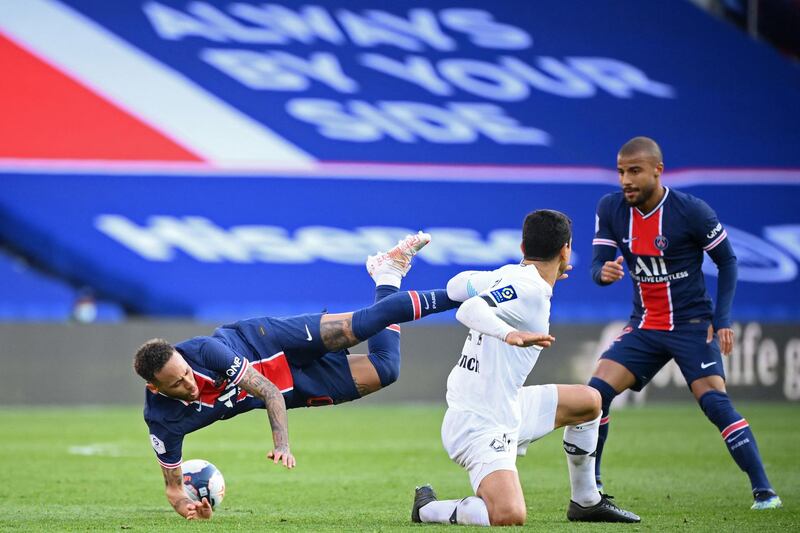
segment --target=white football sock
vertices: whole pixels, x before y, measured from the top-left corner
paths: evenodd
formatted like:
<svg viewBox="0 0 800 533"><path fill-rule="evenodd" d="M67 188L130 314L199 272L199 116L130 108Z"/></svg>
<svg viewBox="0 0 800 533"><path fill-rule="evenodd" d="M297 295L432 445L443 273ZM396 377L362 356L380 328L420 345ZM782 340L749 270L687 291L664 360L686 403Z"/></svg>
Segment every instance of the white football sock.
<svg viewBox="0 0 800 533"><path fill-rule="evenodd" d="M600 495L597 489L595 477L595 458L593 454L597 445L600 417L594 420L580 425L566 427L564 433L564 447L566 452L571 485L571 500L584 507L595 505L600 501Z"/></svg>
<svg viewBox="0 0 800 533"><path fill-rule="evenodd" d="M429 503L420 508L419 511L420 518L422 522L435 523L449 523L449 520L460 500L437 500Z"/></svg>
<svg viewBox="0 0 800 533"><path fill-rule="evenodd" d="M433 501L420 508L420 517L423 522L450 524L455 511L456 523L462 525L469 525L490 526L488 512L484 501L480 498L472 496L459 500L441 500Z"/></svg>
<svg viewBox="0 0 800 533"><path fill-rule="evenodd" d="M373 278L375 282L376 286L385 285L393 286L399 288L401 285L402 277L402 273L398 270L388 265L376 271Z"/></svg>

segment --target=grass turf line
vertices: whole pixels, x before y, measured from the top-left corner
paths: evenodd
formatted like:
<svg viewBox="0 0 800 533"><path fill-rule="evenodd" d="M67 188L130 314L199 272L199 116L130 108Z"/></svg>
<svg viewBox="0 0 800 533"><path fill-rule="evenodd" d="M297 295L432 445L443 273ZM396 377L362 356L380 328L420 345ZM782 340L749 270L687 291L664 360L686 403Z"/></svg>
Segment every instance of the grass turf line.
<svg viewBox="0 0 800 533"><path fill-rule="evenodd" d="M466 473L446 457L439 435L443 406L344 406L290 411L290 439L299 467L290 472L269 463L265 457L271 443L265 412L252 412L189 434L184 445L184 459L201 458L214 462L226 476L227 496L211 523L196 524L185 521L172 511L164 497L162 475L151 449L139 408L0 408L0 426L3 430L0 460L5 478L0 504L0 531L106 530L179 531L281 530L286 531L417 531L441 526L410 525L410 508L414 485L431 482L441 498L458 498L471 494ZM570 492L560 430L534 444L518 463L528 508L527 528L545 531L791 531L800 531L800 454L800 408L791 405L745 404L738 406L755 431L769 475L784 501L784 509L759 513L750 511L749 483L730 458L717 431L693 404L615 410L603 468L607 490L624 506L644 517L641 525L570 524L564 516Z"/></svg>

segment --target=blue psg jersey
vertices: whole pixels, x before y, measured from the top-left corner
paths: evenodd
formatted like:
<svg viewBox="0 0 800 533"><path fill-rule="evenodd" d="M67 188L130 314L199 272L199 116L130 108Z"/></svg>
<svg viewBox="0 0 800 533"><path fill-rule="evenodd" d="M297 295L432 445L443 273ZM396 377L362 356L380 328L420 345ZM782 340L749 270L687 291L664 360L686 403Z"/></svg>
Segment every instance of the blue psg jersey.
<svg viewBox="0 0 800 533"><path fill-rule="evenodd" d="M704 201L691 195L666 188L660 204L647 214L627 204L621 192L608 194L601 199L597 207L595 235L593 242L593 275L599 284L599 270L605 261L614 260L617 248L622 253L634 284L634 304L631 320L641 329L672 330L678 325L692 323L708 323L714 314L712 302L706 290L702 266L706 251L717 264L735 261L727 233L714 212ZM714 321L721 327L729 327L728 309L719 309Z"/></svg>
<svg viewBox="0 0 800 533"><path fill-rule="evenodd" d="M264 408L263 401L250 395L238 386L247 369L251 366L272 382L285 394L293 389L293 378L285 353L279 352L263 358L255 354L233 329L218 328L212 337L198 337L179 343L175 347L191 368L199 390L199 399L190 403L146 390L145 397L144 417L149 429L151 442L160 464L167 468L178 468L181 463L183 438L187 434L222 419L226 419L257 408Z"/></svg>

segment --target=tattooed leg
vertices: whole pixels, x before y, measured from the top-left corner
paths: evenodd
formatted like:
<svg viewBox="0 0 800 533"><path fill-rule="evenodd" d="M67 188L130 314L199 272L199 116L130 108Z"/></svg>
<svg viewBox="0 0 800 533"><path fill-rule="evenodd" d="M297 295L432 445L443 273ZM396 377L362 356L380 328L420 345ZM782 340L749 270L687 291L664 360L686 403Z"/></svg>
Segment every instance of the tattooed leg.
<svg viewBox="0 0 800 533"><path fill-rule="evenodd" d="M321 317L320 326L320 331L325 348L330 351L339 351L354 346L360 342L353 332L353 324L352 326L353 313L341 313L337 314L326 314Z"/></svg>
<svg viewBox="0 0 800 533"><path fill-rule="evenodd" d="M360 398L381 389L381 382L375 367L372 363L367 355L348 355L348 361L353 381Z"/></svg>

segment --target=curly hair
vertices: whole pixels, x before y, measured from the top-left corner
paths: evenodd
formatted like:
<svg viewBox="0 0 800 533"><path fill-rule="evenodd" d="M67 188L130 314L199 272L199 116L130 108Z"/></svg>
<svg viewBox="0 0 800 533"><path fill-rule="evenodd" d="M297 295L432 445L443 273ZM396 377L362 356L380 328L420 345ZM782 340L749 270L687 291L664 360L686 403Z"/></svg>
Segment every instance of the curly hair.
<svg viewBox="0 0 800 533"><path fill-rule="evenodd" d="M160 371L172 356L174 351L174 347L164 339L157 338L149 340L139 347L135 354L133 366L136 373L148 382L154 382L154 377L156 373Z"/></svg>

